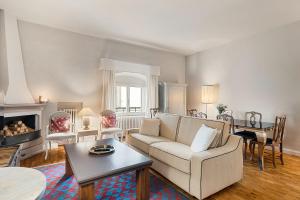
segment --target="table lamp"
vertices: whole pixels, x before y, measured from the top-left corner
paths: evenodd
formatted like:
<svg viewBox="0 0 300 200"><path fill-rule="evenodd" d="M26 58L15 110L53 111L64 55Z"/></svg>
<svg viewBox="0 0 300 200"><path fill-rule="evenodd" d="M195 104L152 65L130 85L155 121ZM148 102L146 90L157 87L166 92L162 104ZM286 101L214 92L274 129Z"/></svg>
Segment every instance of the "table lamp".
<svg viewBox="0 0 300 200"><path fill-rule="evenodd" d="M82 117L83 128L86 130L88 130L90 125L90 118L91 116L95 116L95 114L89 107L85 107L77 114Z"/></svg>
<svg viewBox="0 0 300 200"><path fill-rule="evenodd" d="M206 105L206 115L207 113L207 106L208 104L212 104L216 102L217 97L216 92L216 85L202 85L201 88L201 103L202 103Z"/></svg>

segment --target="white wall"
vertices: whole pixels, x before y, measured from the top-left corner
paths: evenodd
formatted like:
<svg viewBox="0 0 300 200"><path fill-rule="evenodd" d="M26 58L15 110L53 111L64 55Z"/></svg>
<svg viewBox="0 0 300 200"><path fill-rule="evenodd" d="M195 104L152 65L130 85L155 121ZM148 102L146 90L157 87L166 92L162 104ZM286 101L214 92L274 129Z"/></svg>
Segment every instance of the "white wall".
<svg viewBox="0 0 300 200"><path fill-rule="evenodd" d="M19 36L19 33L17 19L15 16L8 14L5 10L0 10L1 16L0 24L1 24L1 59L3 59L0 63L1 73L2 85L1 89L5 91L5 95L4 102L8 104L33 103L34 103L34 99L28 89L27 86L23 64L22 54Z"/></svg>
<svg viewBox="0 0 300 200"><path fill-rule="evenodd" d="M5 30L5 26L4 22L5 20L4 16L4 12L0 10L0 93L2 93L0 96L0 103L4 103L1 101L4 101L3 97L3 93L6 92L6 91L8 87L8 75L7 62L6 45Z"/></svg>
<svg viewBox="0 0 300 200"><path fill-rule="evenodd" d="M284 146L289 149L300 151L300 92L299 88L300 84L300 22L282 27L238 41L219 47L189 56L187 60L186 78L188 85L188 107L193 108L204 108L200 103L200 86L203 84L219 84L219 103L227 104L234 111L235 117L242 118L244 112L254 110L263 113L263 121L273 121L275 116L281 114L286 114L287 118L286 137ZM209 105L209 111L210 117L215 117L216 112L215 105Z"/></svg>
<svg viewBox="0 0 300 200"><path fill-rule="evenodd" d="M28 86L36 99L39 95L47 96L52 102L63 101L82 101L86 106L90 106L97 112L100 106L100 76L98 66L101 58L109 58L129 62L153 65L161 67L161 73L160 80L171 82L185 83L185 56L167 52L114 41L97 38L70 32L51 28L22 21L19 21L20 36L26 75Z"/></svg>

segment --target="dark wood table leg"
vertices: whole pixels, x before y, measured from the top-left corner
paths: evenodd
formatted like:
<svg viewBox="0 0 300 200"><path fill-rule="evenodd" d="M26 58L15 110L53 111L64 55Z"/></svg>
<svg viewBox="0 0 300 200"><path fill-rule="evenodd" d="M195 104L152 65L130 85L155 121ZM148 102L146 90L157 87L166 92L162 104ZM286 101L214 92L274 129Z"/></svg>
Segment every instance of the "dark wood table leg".
<svg viewBox="0 0 300 200"><path fill-rule="evenodd" d="M248 159L247 158L247 154L248 142L246 138L243 138L244 142L244 160Z"/></svg>
<svg viewBox="0 0 300 200"><path fill-rule="evenodd" d="M259 168L260 170L264 170L264 147L265 145L263 143L259 142L258 145L258 162Z"/></svg>
<svg viewBox="0 0 300 200"><path fill-rule="evenodd" d="M94 183L88 183L90 184L80 185L79 191L80 199L81 200L94 200L95 198L95 194Z"/></svg>
<svg viewBox="0 0 300 200"><path fill-rule="evenodd" d="M148 200L150 195L150 182L149 171L148 167L141 169L136 171L136 199L139 200Z"/></svg>
<svg viewBox="0 0 300 200"><path fill-rule="evenodd" d="M69 162L69 159L66 153L65 160L65 176L72 176L73 174L73 172Z"/></svg>

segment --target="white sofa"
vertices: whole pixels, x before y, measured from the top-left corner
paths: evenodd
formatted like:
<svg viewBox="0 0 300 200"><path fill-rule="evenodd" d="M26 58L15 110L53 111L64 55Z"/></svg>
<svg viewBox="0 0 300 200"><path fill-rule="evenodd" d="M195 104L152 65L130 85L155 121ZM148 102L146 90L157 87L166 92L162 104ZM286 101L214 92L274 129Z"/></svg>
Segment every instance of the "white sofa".
<svg viewBox="0 0 300 200"><path fill-rule="evenodd" d="M138 129L129 130L125 141L130 145L150 155L153 160L152 168L191 195L199 199L205 198L241 180L243 176L242 140L239 136L229 135L229 126L226 122L188 117L169 114L159 114L158 117L160 120L160 134L158 137L139 134ZM220 137L213 142L215 144L206 151L195 153L191 151L190 146L196 133L203 123L211 128L217 128L220 132Z"/></svg>

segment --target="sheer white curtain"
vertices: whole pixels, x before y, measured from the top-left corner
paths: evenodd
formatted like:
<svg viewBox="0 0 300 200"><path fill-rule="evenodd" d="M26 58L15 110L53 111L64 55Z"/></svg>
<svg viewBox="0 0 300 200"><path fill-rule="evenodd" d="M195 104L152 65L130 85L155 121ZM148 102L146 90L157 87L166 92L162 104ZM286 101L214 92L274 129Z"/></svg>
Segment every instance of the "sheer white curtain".
<svg viewBox="0 0 300 200"><path fill-rule="evenodd" d="M154 108L158 107L158 76L156 75L150 75L148 76L147 87L147 101L146 114L149 115L150 115L150 108Z"/></svg>
<svg viewBox="0 0 300 200"><path fill-rule="evenodd" d="M115 99L114 95L115 81L115 71L112 69L102 69L101 72L102 76L101 82L102 80L101 89L101 102L100 109L101 107L101 112L107 109L114 110L115 108Z"/></svg>
<svg viewBox="0 0 300 200"><path fill-rule="evenodd" d="M110 109L115 109L115 99L114 95L115 95L114 91L115 87L115 73L121 73L123 72L140 74L147 77L147 85L146 106L146 113L150 113L150 108L154 108L158 107L158 78L160 74L160 67L156 66L126 62L122 61L114 60L107 58L101 58L99 69L102 71L101 106L101 110Z"/></svg>

